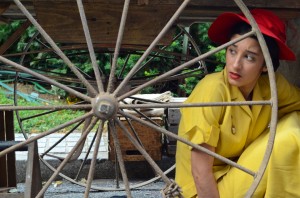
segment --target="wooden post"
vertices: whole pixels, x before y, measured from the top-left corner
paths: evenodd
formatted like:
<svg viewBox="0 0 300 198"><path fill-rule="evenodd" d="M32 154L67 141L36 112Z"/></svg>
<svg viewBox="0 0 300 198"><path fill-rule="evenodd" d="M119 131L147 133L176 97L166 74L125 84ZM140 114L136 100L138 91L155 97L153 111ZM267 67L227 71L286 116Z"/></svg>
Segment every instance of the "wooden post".
<svg viewBox="0 0 300 198"><path fill-rule="evenodd" d="M28 155L26 171L26 176L25 191L24 198L29 198L36 197L36 196L42 188L42 184L41 175L39 158L38 151L38 146L36 140L28 145Z"/></svg>
<svg viewBox="0 0 300 198"><path fill-rule="evenodd" d="M0 45L0 55L4 54L9 48L12 45L19 39L26 30L31 24L32 23L28 20L26 20L10 37L6 40L4 44L3 43L1 47Z"/></svg>
<svg viewBox="0 0 300 198"><path fill-rule="evenodd" d="M0 178L0 188L3 187L16 187L16 177L15 156L15 152L12 152L0 158L0 173L1 171ZM0 140L3 141L10 141L14 140L14 136L13 117L13 112L11 111L0 111Z"/></svg>

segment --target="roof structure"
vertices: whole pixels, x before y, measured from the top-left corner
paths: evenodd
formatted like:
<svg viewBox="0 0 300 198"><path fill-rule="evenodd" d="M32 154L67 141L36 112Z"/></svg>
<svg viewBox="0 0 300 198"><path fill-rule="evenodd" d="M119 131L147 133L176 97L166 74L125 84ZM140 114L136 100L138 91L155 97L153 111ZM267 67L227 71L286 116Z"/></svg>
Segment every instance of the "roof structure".
<svg viewBox="0 0 300 198"><path fill-rule="evenodd" d="M77 6L76 1L72 0L21 0L21 2L38 21L46 31L56 42L65 43L84 43L85 39L83 33ZM131 0L130 7L122 44L145 46L151 43L172 16L183 1L181 0ZM83 1L86 12L88 24L90 27L91 35L95 44L110 44L115 43L117 37L124 0L86 0ZM192 0L179 17L174 25L190 26L192 24L198 22L209 22L225 11L241 12L234 1L226 0ZM300 17L300 0L243 0L248 8L266 8L273 11L282 18L288 20ZM7 22L17 19L27 19L15 4L14 0L1 0L0 5L0 22ZM175 28L171 28L164 38L160 40L160 44L166 45L171 42L173 37Z"/></svg>
<svg viewBox="0 0 300 198"><path fill-rule="evenodd" d="M180 17L180 21L210 20L214 18L222 12L227 11L237 11L239 10L234 1L224 0L213 0L209 1L205 0L192 0L189 5ZM272 10L282 17L287 19L299 17L300 15L300 0L244 0L244 2L248 8L266 8ZM3 21L11 19L24 18L24 16L17 7L14 2L14 0L1 0L0 5L1 20ZM165 1L157 0L134 0L130 2L133 6L135 4L144 7L151 6L155 6L159 9L161 5L166 5L170 7L175 6L179 6L182 2L182 0L163 0ZM49 0L20 0L34 16L35 14L35 7L42 2L47 3L51 6L52 2L59 2L65 4L65 10L67 10L68 6L76 1L72 0L55 0L57 1ZM118 4L122 5L123 1L121 0L88 0L83 2L86 4L100 4L108 6L109 4L114 5Z"/></svg>

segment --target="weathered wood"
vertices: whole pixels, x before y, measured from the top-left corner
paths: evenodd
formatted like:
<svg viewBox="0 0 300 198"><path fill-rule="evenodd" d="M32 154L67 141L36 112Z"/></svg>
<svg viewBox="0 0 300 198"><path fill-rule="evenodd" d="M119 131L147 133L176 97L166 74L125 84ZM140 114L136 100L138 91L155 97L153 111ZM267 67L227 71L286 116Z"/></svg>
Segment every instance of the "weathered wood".
<svg viewBox="0 0 300 198"><path fill-rule="evenodd" d="M250 8L255 8L255 7L271 9L277 9L284 10L290 12L294 12L300 9L300 0L244 0L244 3ZM211 1L203 0L192 0L187 8L191 8L203 10L209 10L214 16L221 11L234 9L238 9L233 0L209 0ZM138 5L155 5L159 4L172 5L179 5L183 0L167 0L163 1L159 0L153 0L149 1L143 0L132 0L130 3ZM5 16L16 18L20 18L22 14L20 12L14 5L13 0L1 0L0 7L6 3L10 3L12 4L9 9L5 14ZM34 10L32 6L33 2L50 2L46 0L22 0L21 2L28 8L34 16ZM120 0L94 0L92 1L85 1L88 2L95 3L99 2L103 2L109 4L118 4L122 5L124 1ZM66 9L70 3L74 3L74 0L58 0L54 2L60 2L65 4ZM199 15L193 15L193 17L199 17ZM182 17L186 17L184 14Z"/></svg>
<svg viewBox="0 0 300 198"><path fill-rule="evenodd" d="M4 157L0 157L0 168L1 172L0 177L0 187L8 187L7 177L8 179L7 173L8 175L7 171L6 156L2 156ZM5 130L4 111L0 111L0 140L5 140Z"/></svg>
<svg viewBox="0 0 300 198"><path fill-rule="evenodd" d="M1 45L0 50L0 55L4 54L6 51L7 50L8 50L10 46L14 44L14 42L16 42L26 30L31 24L32 23L28 20L27 20L6 40L4 44Z"/></svg>
<svg viewBox="0 0 300 198"><path fill-rule="evenodd" d="M210 8L205 7L201 8L193 7L188 7L188 8L184 10L182 15L179 17L178 22L179 23L191 24L197 22L209 22L214 21L216 17L225 12L242 12L236 7L208 7ZM285 9L273 8L269 8L267 9L272 11L281 18L285 20L295 19L296 18L300 18L300 9ZM261 8L267 8L265 7L258 7Z"/></svg>
<svg viewBox="0 0 300 198"><path fill-rule="evenodd" d="M14 0L1 0L1 4L3 4L6 2L10 2L9 4L9 8L5 10L6 11L2 13L1 18L2 18L1 20L5 22L9 22L12 20L18 20L18 19L22 20L26 19L26 18L22 12L20 10L15 4L13 1ZM21 0L22 4L26 7L33 16L35 16L34 8L33 5L33 1L31 0Z"/></svg>
<svg viewBox="0 0 300 198"><path fill-rule="evenodd" d="M0 197L5 197L9 198L16 197L29 197L27 198L35 197L42 187L40 167L39 160L37 142L35 141L17 150L20 151L24 151L28 149L28 155L26 175L26 184L25 195L16 193L5 193L12 187L16 187L16 179L15 152L12 152L0 158L0 189L2 189L0 192ZM7 148L14 145L19 142L15 141L14 142L14 138L13 111L0 111L0 143L1 145L0 150Z"/></svg>
<svg viewBox="0 0 300 198"><path fill-rule="evenodd" d="M138 137L142 143L144 148L147 152L152 158L154 160L161 160L162 154L162 134L149 127L147 127L135 121L131 121L133 126L136 131ZM124 161L143 161L145 160L143 156L136 148L127 138L123 133L121 128L117 127L118 138L122 152L122 154ZM109 137L110 141L109 142L110 147L109 158L110 160L115 161L115 148L111 135ZM133 137L135 137L133 132L131 130L128 123L124 120L123 123L126 127ZM162 120L159 118L155 119L151 119L160 125L163 125Z"/></svg>
<svg viewBox="0 0 300 198"><path fill-rule="evenodd" d="M36 141L33 142L28 145L28 158L26 166L26 174L25 193L24 198L29 198L36 197L36 196L40 191L42 188L42 183L40 165L38 151L38 146Z"/></svg>
<svg viewBox="0 0 300 198"><path fill-rule="evenodd" d="M66 7L66 3L61 2L38 1L34 3L37 19L46 31L56 42L71 43L86 43L84 36L76 2L70 2ZM178 7L177 5L167 5L163 4L159 5L152 5L152 4L140 6L136 4L131 4L129 10L122 44L149 45L162 29ZM106 1L98 2L88 2L84 3L85 10L93 42L96 43L115 43L117 37L123 6L122 4L107 3ZM173 33L171 30L160 43L163 44L169 44L172 39Z"/></svg>
<svg viewBox="0 0 300 198"><path fill-rule="evenodd" d="M36 140L28 145L28 157L26 167L26 176L25 189L25 193L6 193L11 188L4 188L0 189L0 197L7 198L15 198L19 197L30 198L34 197L38 194L42 187L42 183L41 176L39 160L38 151L38 146ZM27 150L27 145L26 148Z"/></svg>
<svg viewBox="0 0 300 198"><path fill-rule="evenodd" d="M1 15L8 9L10 4L8 3L0 3L0 15Z"/></svg>
<svg viewBox="0 0 300 198"><path fill-rule="evenodd" d="M1 170L0 179L0 187L15 187L16 185L16 177L15 158L15 154L16 153L12 152L0 158L0 172ZM3 141L7 141L14 140L13 113L12 111L0 111L0 140Z"/></svg>
<svg viewBox="0 0 300 198"><path fill-rule="evenodd" d="M14 152L7 154L7 163L8 177L9 175L8 181L8 185L9 187L16 186L16 175L15 156L15 152ZM15 139L14 132L13 111L5 111L5 122L6 136L6 140L8 141L12 141Z"/></svg>
<svg viewBox="0 0 300 198"><path fill-rule="evenodd" d="M300 2L297 0L243 0L244 3L249 7L256 7L275 8L289 8L293 9L298 8L300 7ZM236 7L236 5L234 1L232 0L213 0L209 1L205 0L192 0L190 4L192 6L207 6L212 8L213 7Z"/></svg>
<svg viewBox="0 0 300 198"><path fill-rule="evenodd" d="M243 1L247 6L256 7L269 7L288 8L299 8L300 6L300 2L297 0L245 0ZM230 7L235 6L235 2L232 0L209 0L211 1L203 0L192 0L190 3L191 6L201 6L222 7ZM165 1L159 0L132 0L131 3L134 4L144 4L148 5L161 4L175 4L179 5L183 1L181 0L163 0ZM119 0L95 0L87 2L102 2L116 4L121 4L125 1ZM22 0L22 2L46 2L50 0L48 0ZM68 3L70 2L74 2L74 0L58 0L56 1ZM13 2L13 0L1 0L4 2Z"/></svg>

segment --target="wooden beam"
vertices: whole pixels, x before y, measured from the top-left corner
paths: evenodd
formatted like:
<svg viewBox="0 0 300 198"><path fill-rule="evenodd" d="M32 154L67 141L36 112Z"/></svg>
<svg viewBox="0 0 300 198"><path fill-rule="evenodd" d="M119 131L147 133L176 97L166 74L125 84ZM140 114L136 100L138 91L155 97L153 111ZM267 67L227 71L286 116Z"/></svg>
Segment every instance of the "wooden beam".
<svg viewBox="0 0 300 198"><path fill-rule="evenodd" d="M11 3L2 3L4 2L0 3L0 23L7 23L7 19L1 15L9 8L10 4Z"/></svg>
<svg viewBox="0 0 300 198"><path fill-rule="evenodd" d="M247 7L273 8L290 9L295 9L300 8L300 1L298 0L243 0ZM204 7L222 8L231 7L236 7L237 9L237 6L233 0L209 0L211 1L203 0L192 0L189 6Z"/></svg>
<svg viewBox="0 0 300 198"><path fill-rule="evenodd" d="M197 7L187 7L181 15L178 20L178 23L185 24L191 24L197 22L212 22L216 17L225 12L242 12L236 7L205 7L201 8ZM300 9L289 9L273 8L261 7L259 8L264 8L272 11L282 19L284 20L288 20L298 18L300 18ZM249 7L249 9L256 8L254 7Z"/></svg>
<svg viewBox="0 0 300 198"><path fill-rule="evenodd" d="M15 156L15 152L12 152L0 158L0 172L1 170L0 179L0 187L16 187L16 177ZM0 140L3 141L7 141L14 140L14 136L13 117L13 111L0 111Z"/></svg>
<svg viewBox="0 0 300 198"><path fill-rule="evenodd" d="M10 4L11 3L0 3L0 15L2 15L2 13L3 13L9 8Z"/></svg>
<svg viewBox="0 0 300 198"><path fill-rule="evenodd" d="M293 12L293 10L299 12L300 6L300 0L244 0L244 3L250 8L260 8L275 9L279 9ZM193 7L197 9L204 9L208 8L211 12L218 10L222 10L235 9L239 10L233 0L192 0L189 5L189 7ZM131 0L131 3L137 5L157 5L162 4L171 6L175 5L179 6L182 2L182 0L163 0L165 1L157 0ZM8 18L25 18L15 5L13 0L1 0L0 7L5 4L7 5L11 4L8 10L3 15ZM34 2L40 3L51 2L59 2L65 4L65 8L68 8L69 4L74 2L74 0L55 0L57 1L51 0L22 0L22 2L29 10L35 16L35 11L33 5ZM103 2L107 4L116 5L121 5L125 2L122 0L94 0L88 2L92 3L96 3L95 4ZM197 17L196 15L192 17Z"/></svg>
<svg viewBox="0 0 300 198"><path fill-rule="evenodd" d="M8 187L16 187L17 183L16 180L16 167L15 162L16 164L15 156L15 152L10 152L12 153L7 154L7 169L9 178L8 179ZM14 122L13 124L14 112L12 111L5 111L5 123L6 137L6 141L14 141L15 137L14 132Z"/></svg>
<svg viewBox="0 0 300 198"><path fill-rule="evenodd" d="M57 1L35 1L35 7L36 15L39 22L46 31L56 42L69 43L85 43L85 40L81 22L76 2L71 2L66 6L65 2ZM179 5L163 4L156 5L150 4L150 0L148 5L130 4L123 40L121 44L148 45L151 43L174 13L178 6ZM103 1L91 2L84 2L84 6L92 39L94 43L116 43L123 6L121 3L113 3L102 0ZM170 43L174 34L170 30L166 35L159 43L165 45Z"/></svg>
<svg viewBox="0 0 300 198"><path fill-rule="evenodd" d="M9 187L8 184L8 179L7 162L7 155L3 155L5 156L0 157L0 168L1 172L0 177L0 188L3 187ZM6 139L5 119L5 113L4 111L0 111L0 140L5 141Z"/></svg>
<svg viewBox="0 0 300 198"><path fill-rule="evenodd" d="M28 157L26 167L26 178L25 189L24 198L29 198L36 197L42 188L42 184L41 173L39 157L38 150L38 145L36 140L28 145Z"/></svg>
<svg viewBox="0 0 300 198"><path fill-rule="evenodd" d="M11 35L0 48L0 55L4 54L9 48L10 46L14 44L14 42L16 42L26 30L31 24L32 23L28 20L26 21Z"/></svg>

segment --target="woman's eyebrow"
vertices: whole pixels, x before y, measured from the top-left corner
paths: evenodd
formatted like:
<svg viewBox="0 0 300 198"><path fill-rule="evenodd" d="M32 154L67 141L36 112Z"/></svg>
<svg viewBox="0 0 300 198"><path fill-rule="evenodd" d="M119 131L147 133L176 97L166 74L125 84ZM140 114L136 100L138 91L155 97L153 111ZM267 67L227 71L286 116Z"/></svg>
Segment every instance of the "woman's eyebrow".
<svg viewBox="0 0 300 198"><path fill-rule="evenodd" d="M251 50L246 50L247 52L253 54L257 56L261 53L260 52L256 52ZM238 48L238 45L235 44L231 44L233 45L229 45L233 47Z"/></svg>
<svg viewBox="0 0 300 198"><path fill-rule="evenodd" d="M235 48L239 47L235 44L233 44L229 46L237 47Z"/></svg>
<svg viewBox="0 0 300 198"><path fill-rule="evenodd" d="M252 54L258 56L260 52L255 52L250 50L246 50L247 52Z"/></svg>

